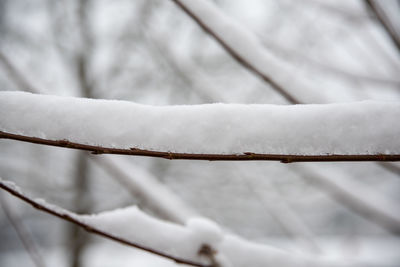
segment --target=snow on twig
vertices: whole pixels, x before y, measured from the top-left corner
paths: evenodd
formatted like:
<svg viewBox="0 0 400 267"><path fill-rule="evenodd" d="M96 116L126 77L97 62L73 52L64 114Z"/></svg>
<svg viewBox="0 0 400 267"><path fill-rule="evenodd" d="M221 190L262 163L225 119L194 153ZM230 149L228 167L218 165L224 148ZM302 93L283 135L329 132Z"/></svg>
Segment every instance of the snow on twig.
<svg viewBox="0 0 400 267"><path fill-rule="evenodd" d="M149 247L143 246L134 242L128 240L124 238L111 234L85 222L84 216L73 213L57 206L53 205L47 203L42 200L36 200L31 198L26 195L14 184L10 182L0 179L0 188L6 191L31 205L35 208L50 214L59 218L63 220L68 221L79 226L85 230L89 232L120 243L129 246L140 249L159 256L170 259L180 264L185 264L193 266L205 267L209 265L187 260L167 254ZM136 231L141 231L137 229L133 229Z"/></svg>
<svg viewBox="0 0 400 267"><path fill-rule="evenodd" d="M147 106L126 101L102 100L39 95L17 92L0 92L0 138L4 138L55 146L79 149L91 151L95 154L117 154L159 157L169 159L224 160L278 160L284 162L309 161L389 161L400 160L400 143L398 139L400 127L397 122L400 111L400 104L396 102L387 102L367 101L337 104L284 106L272 105L213 104L185 106Z"/></svg>
<svg viewBox="0 0 400 267"><path fill-rule="evenodd" d="M364 264L353 261L344 261L325 258L316 255L293 253L268 246L251 242L230 234L225 234L214 222L201 218L192 218L183 226L176 224L165 222L147 215L134 206L101 213L96 215L79 215L41 200L35 200L26 195L13 183L0 179L0 188L38 209L64 220L75 224L89 232L128 246L140 249L171 260L177 263L203 267L211 267L220 266L227 267L231 266L240 267L249 266L258 267L270 265L277 266L303 266L312 267L335 266L340 267L349 266L365 266ZM178 254L182 256L174 256Z"/></svg>

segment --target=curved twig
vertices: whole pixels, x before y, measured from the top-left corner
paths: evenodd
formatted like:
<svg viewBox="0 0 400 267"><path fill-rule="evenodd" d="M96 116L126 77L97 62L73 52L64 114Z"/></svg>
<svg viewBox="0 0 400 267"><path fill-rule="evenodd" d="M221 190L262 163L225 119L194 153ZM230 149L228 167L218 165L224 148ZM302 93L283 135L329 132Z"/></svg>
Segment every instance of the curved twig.
<svg viewBox="0 0 400 267"><path fill-rule="evenodd" d="M148 247L138 244L117 236L111 234L96 228L81 221L73 217L71 214L65 213L59 210L53 209L28 197L12 186L8 185L4 180L0 180L0 188L8 192L18 198L31 205L35 208L57 217L61 219L72 223L80 227L89 232L103 237L125 245L149 252L150 253L169 259L179 264L184 264L192 266L205 267L210 267L212 266L177 257L171 255Z"/></svg>
<svg viewBox="0 0 400 267"><path fill-rule="evenodd" d="M0 139L9 139L26 142L45 145L69 148L89 151L93 154L114 154L125 155L142 156L162 158L172 160L197 160L220 161L279 161L283 163L304 162L322 162L345 161L400 161L400 154L352 154L346 155L336 154L314 155L263 154L248 152L244 152L241 154L206 154L186 153L163 151L156 151L133 148L128 149L122 148L105 147L93 145L78 143L67 140L52 140L27 136L0 131Z"/></svg>

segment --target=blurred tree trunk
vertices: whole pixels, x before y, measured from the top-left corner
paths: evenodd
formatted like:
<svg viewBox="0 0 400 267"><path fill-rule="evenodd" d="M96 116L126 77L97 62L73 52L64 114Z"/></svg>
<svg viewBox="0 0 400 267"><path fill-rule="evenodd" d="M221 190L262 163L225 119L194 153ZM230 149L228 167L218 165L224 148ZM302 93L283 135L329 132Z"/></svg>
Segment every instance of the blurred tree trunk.
<svg viewBox="0 0 400 267"><path fill-rule="evenodd" d="M76 208L76 212L80 214L85 214L90 213L90 209L91 205L89 190L90 187L88 162L86 154L87 153L79 151L77 155L75 163L76 169L74 177L73 186L74 192L73 197L72 206ZM89 234L84 231L79 227L70 223L66 232L67 233L67 237L70 255L70 267L78 267L82 266L84 250L85 250L90 241Z"/></svg>
<svg viewBox="0 0 400 267"><path fill-rule="evenodd" d="M73 65L76 76L77 84L81 97L90 98L95 98L94 93L94 89L89 77L89 63L91 55L90 53L92 45L91 38L91 34L88 20L88 16L90 4L90 0L78 0L77 20L79 28L79 30L81 45L75 55L73 62ZM90 192L91 185L90 178L89 161L86 152L81 151L77 154L75 163L76 169L74 177L73 186L75 192L73 202L73 206L78 214L90 214L92 211L92 202ZM79 227L75 225L71 225L69 231L67 231L70 249L71 267L84 267L83 260L84 253L90 242L90 235Z"/></svg>

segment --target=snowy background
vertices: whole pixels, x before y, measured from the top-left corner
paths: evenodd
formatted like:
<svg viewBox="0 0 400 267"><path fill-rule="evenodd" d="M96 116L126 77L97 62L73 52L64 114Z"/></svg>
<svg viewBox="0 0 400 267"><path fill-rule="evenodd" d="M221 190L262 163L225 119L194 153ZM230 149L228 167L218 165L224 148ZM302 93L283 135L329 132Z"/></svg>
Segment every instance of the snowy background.
<svg viewBox="0 0 400 267"><path fill-rule="evenodd" d="M355 261L368 266L399 266L400 168L399 163L299 163L286 165L276 162L214 162L180 161L124 156L93 156L86 153L1 139L0 144L0 177L14 182L29 194L77 213L90 214L136 205L149 215L181 226L194 216L206 217L217 223L224 233L237 235L254 243L284 250L294 257L301 253L340 262ZM221 103L250 104L289 104L276 90L237 62L172 1L150 0L144 1L99 1L3 0L0 5L0 91L24 91L51 95L123 100L154 106ZM389 102L397 107L392 113L396 116L400 97L400 53L385 30L363 1L285 0L267 1L219 0L211 1L219 10L216 16L228 26L217 28L252 61L304 104L343 103L368 100ZM169 261L88 234L65 222L36 210L1 191L3 207L0 211L0 266L35 266L15 232L10 215L22 225L37 247L45 266L97 267L110 266L177 266ZM399 34L400 28L399 1L380 1L385 14ZM3 92L0 96L0 125L18 115ZM236 37L231 25L240 25L240 31L257 39L255 47ZM374 120L387 128L398 129L399 124L394 120L384 124L386 118ZM127 218L123 225L113 227L127 234L132 230ZM28 114L40 122L41 114L33 112ZM371 132L358 132L361 139ZM209 12L204 16L213 25ZM394 140L392 146L397 149L400 144ZM370 116L367 109L363 118Z"/></svg>

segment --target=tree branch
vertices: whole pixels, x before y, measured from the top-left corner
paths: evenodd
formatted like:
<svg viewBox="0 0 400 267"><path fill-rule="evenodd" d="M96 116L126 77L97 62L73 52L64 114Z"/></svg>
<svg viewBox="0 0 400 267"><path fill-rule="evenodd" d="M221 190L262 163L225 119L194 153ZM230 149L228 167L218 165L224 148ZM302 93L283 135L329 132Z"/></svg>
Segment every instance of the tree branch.
<svg viewBox="0 0 400 267"><path fill-rule="evenodd" d="M263 154L248 152L244 152L241 154L205 154L187 153L160 151L156 151L133 148L127 149L123 148L105 147L78 143L65 140L52 140L27 136L0 131L0 139L8 139L32 143L74 149L89 151L93 154L115 154L124 155L143 156L161 158L172 160L197 160L220 161L279 161L283 163L304 162L322 162L345 161L400 161L400 154L364 154L344 155L338 154L316 155L303 155L271 154Z"/></svg>
<svg viewBox="0 0 400 267"><path fill-rule="evenodd" d="M0 179L0 188L8 192L18 198L31 205L35 208L64 220L72 223L80 227L89 232L114 241L125 245L149 252L150 253L169 259L179 264L184 264L192 266L205 267L212 267L209 265L199 263L173 256L157 250L147 247L141 245L111 234L96 228L83 222L79 220L69 213L64 210L58 209L54 209L47 205L45 205L25 195L18 189L6 182Z"/></svg>

